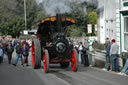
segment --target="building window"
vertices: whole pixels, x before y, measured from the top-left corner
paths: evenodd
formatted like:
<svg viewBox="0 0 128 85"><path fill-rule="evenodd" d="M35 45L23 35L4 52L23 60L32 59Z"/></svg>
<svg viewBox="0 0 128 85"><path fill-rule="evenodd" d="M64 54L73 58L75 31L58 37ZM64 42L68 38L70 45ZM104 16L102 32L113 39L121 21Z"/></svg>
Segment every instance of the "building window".
<svg viewBox="0 0 128 85"><path fill-rule="evenodd" d="M128 17L124 17L124 49L127 50L128 48Z"/></svg>
<svg viewBox="0 0 128 85"><path fill-rule="evenodd" d="M124 28L124 32L128 32L128 17L125 17L124 20L124 26L125 24Z"/></svg>
<svg viewBox="0 0 128 85"><path fill-rule="evenodd" d="M128 34L124 34L124 49L127 50L128 48Z"/></svg>

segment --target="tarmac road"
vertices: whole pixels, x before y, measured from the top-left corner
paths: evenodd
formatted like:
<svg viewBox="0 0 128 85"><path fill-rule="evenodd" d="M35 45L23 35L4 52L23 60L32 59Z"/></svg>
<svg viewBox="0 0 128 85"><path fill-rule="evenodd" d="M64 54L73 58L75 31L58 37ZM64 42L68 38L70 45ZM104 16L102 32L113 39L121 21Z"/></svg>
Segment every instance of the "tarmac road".
<svg viewBox="0 0 128 85"><path fill-rule="evenodd" d="M73 72L70 67L66 69L61 69L59 65L51 65L50 72L48 74L44 73L42 68L34 70L31 65L31 57L29 57L29 67L22 67L19 62L16 67L7 63L7 59L5 56L4 61L1 65L0 63L0 85L128 85L128 77L126 76L121 76L114 73L105 72L101 70L91 67L84 67L81 65L80 64L78 72ZM15 54L14 52L12 62L14 62L15 58Z"/></svg>

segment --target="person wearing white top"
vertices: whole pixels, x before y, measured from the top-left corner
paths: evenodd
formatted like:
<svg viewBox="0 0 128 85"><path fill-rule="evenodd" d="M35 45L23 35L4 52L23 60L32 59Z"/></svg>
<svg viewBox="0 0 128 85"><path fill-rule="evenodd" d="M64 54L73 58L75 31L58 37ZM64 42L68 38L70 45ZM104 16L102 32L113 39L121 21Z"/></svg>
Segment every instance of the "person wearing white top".
<svg viewBox="0 0 128 85"><path fill-rule="evenodd" d="M112 44L110 50L110 54L111 58L110 56L111 64L111 70L117 72L119 68L118 61L118 57L119 45L117 44L115 39L112 39Z"/></svg>
<svg viewBox="0 0 128 85"><path fill-rule="evenodd" d="M81 60L81 64L85 65L83 64L85 64L85 59L82 51L83 49L83 44L84 43L80 42L79 49L79 53Z"/></svg>

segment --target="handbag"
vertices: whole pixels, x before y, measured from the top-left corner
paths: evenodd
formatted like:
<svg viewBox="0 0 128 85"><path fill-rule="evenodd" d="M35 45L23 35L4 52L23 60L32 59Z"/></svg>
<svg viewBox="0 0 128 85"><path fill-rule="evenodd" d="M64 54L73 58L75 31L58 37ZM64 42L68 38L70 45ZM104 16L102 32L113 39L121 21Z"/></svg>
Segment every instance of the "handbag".
<svg viewBox="0 0 128 85"><path fill-rule="evenodd" d="M82 47L82 51L85 55L86 53L86 49L83 45Z"/></svg>

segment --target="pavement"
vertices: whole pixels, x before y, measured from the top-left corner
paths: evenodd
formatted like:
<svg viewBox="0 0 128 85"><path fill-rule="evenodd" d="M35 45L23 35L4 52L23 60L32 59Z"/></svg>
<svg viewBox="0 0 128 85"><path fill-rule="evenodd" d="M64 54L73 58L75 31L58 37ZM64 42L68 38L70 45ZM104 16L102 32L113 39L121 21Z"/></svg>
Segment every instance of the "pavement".
<svg viewBox="0 0 128 85"><path fill-rule="evenodd" d="M31 56L29 56L29 66L27 67L22 67L20 64L20 60L16 67L7 63L7 58L5 55L4 59L4 61L1 65L0 63L0 85L128 85L128 78L127 76L123 76L119 75L116 73L111 72L111 73L106 71L102 71L101 69L93 67L85 67L81 65L79 65L79 69L78 72L75 72L71 71L71 67L64 69L60 68L59 64L50 65L50 72L47 74L43 72L43 68L34 70L31 65ZM15 53L13 53L13 55L12 64L15 60Z"/></svg>

